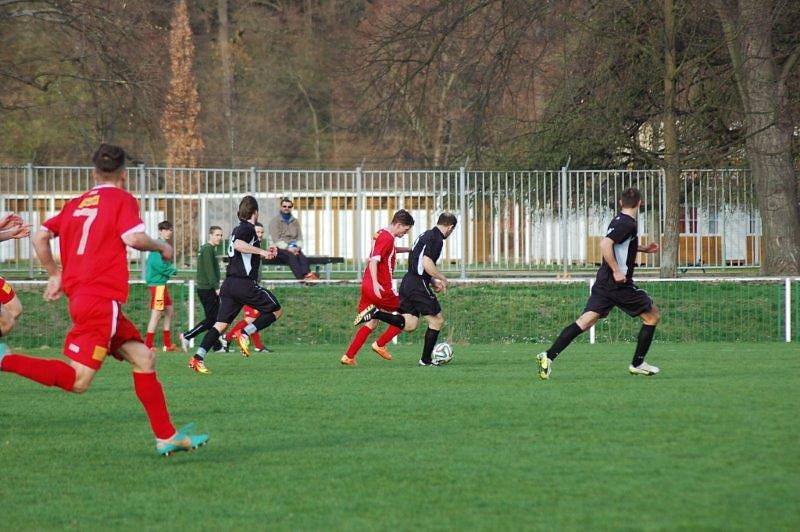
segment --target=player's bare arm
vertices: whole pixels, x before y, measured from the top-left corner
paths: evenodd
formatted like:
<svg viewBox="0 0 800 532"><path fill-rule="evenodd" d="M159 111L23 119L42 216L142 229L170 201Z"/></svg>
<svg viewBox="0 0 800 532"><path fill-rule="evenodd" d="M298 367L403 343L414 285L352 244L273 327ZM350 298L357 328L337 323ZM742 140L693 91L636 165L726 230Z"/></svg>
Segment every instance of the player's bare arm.
<svg viewBox="0 0 800 532"><path fill-rule="evenodd" d="M408 247L396 247L395 249L396 253L410 253L412 250L412 248Z"/></svg>
<svg viewBox="0 0 800 532"><path fill-rule="evenodd" d="M271 246L267 249L263 249L252 245L242 240L238 239L234 241L233 248L241 253L245 253L259 255L267 259L273 259L277 254L277 246Z"/></svg>
<svg viewBox="0 0 800 532"><path fill-rule="evenodd" d="M428 257L426 255L423 259L423 268L433 279L438 280L441 284L441 289L446 292L447 287L449 283L445 276L440 272L433 261Z"/></svg>
<svg viewBox="0 0 800 532"><path fill-rule="evenodd" d="M23 238L30 235L31 227L29 224L25 224L21 217L20 217L15 213L11 213L0 219L0 242L7 240Z"/></svg>
<svg viewBox="0 0 800 532"><path fill-rule="evenodd" d="M368 269L370 276L372 280L373 291L378 298L381 298L382 296L383 289L378 281L378 275L377 271L379 259L370 258L368 264Z"/></svg>
<svg viewBox="0 0 800 532"><path fill-rule="evenodd" d="M625 274L621 272L613 250L614 242L611 238L605 237L600 241L600 248L604 259L611 269L613 273L614 281L618 283L621 283L625 281Z"/></svg>
<svg viewBox="0 0 800 532"><path fill-rule="evenodd" d="M61 271L53 256L50 245L50 241L54 236L52 232L46 229L41 229L34 234L32 241L34 250L42 266L48 272L48 283L44 293L44 299L48 301L56 301L61 295Z"/></svg>
<svg viewBox="0 0 800 532"><path fill-rule="evenodd" d="M166 242L153 239L150 236L143 232L137 232L123 236L123 240L126 245L140 251L159 251L163 259L168 261L172 259L173 251L172 246Z"/></svg>
<svg viewBox="0 0 800 532"><path fill-rule="evenodd" d="M649 253L656 253L660 249L659 244L655 242L652 242L646 246L640 245L636 248L638 252Z"/></svg>

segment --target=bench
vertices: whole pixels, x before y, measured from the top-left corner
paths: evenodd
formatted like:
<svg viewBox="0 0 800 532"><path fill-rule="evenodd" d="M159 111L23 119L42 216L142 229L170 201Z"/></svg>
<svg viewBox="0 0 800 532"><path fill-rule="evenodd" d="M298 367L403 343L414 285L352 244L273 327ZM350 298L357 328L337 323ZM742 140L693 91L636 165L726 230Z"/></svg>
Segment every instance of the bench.
<svg viewBox="0 0 800 532"><path fill-rule="evenodd" d="M332 269L331 265L344 263L344 258L341 257L306 255L310 265L314 266L315 271L318 277L320 272L320 267L324 265L325 269L325 279L330 281L331 277ZM281 262L276 259L272 259L268 260L262 259L261 264L263 265L278 266L287 266L282 262Z"/></svg>

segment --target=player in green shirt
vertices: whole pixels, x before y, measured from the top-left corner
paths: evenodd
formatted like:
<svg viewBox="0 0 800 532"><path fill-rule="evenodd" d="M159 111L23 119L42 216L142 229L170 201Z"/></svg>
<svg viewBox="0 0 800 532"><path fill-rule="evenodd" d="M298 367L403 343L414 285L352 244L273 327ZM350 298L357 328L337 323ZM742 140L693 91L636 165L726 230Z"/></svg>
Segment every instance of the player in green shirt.
<svg viewBox="0 0 800 532"><path fill-rule="evenodd" d="M149 252L146 264L146 281L151 293L151 314L147 329L145 343L148 348L153 349L155 330L163 315L163 331L164 351L178 351L177 347L172 344L170 334L171 321L174 311L171 298L167 286L167 281L178 272L176 268L171 262L165 262L159 252ZM173 227L170 221L163 221L158 224L159 240L167 242L172 238Z"/></svg>
<svg viewBox="0 0 800 532"><path fill-rule="evenodd" d="M184 352L188 353L189 341L193 338L206 331L216 323L219 306L219 290L221 278L220 269L215 250L222 241L223 235L221 227L212 225L209 230L208 242L200 247L197 260L196 290L204 310L205 318L191 329L181 334L181 344ZM223 350L228 342L221 336L219 343L213 347L218 351Z"/></svg>

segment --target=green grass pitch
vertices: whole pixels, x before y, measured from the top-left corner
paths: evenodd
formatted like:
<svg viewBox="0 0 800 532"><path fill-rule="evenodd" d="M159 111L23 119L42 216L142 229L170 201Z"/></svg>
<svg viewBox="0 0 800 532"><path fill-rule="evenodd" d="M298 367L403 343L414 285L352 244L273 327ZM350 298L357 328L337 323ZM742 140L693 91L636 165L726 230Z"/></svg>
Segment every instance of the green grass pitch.
<svg viewBox="0 0 800 532"><path fill-rule="evenodd" d="M394 362L383 362L367 349L360 355L357 369L339 366L343 346L279 346L278 353L243 359L237 355L211 355L208 362L215 374L205 377L189 372L184 355L160 354L159 368L176 424L194 420L212 435L211 443L198 451L161 459L155 454L146 418L134 395L128 366L109 360L86 396L73 396L0 372L0 529L78 528L83 529L406 529L632 528L797 529L800 525L800 352L796 344L656 344L648 360L662 367L659 377L633 377L626 374L633 344L575 345L556 362L550 382L538 381L532 359L542 345L455 345L455 362L444 368L415 368L419 346L398 346Z"/></svg>

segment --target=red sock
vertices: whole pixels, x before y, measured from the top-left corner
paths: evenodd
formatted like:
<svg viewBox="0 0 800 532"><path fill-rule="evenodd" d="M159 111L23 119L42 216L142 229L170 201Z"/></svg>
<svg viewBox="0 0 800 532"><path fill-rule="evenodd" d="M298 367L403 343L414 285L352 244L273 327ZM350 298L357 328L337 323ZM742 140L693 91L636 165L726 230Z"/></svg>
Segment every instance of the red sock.
<svg viewBox="0 0 800 532"><path fill-rule="evenodd" d="M226 341L230 341L235 333L241 330L249 324L244 320L240 320L225 336Z"/></svg>
<svg viewBox="0 0 800 532"><path fill-rule="evenodd" d="M369 336L373 330L365 326L363 326L358 329L346 353L349 358L354 358Z"/></svg>
<svg viewBox="0 0 800 532"><path fill-rule="evenodd" d="M398 328L394 326L389 326L389 328L378 338L377 343L378 346L383 347L402 332L402 329Z"/></svg>
<svg viewBox="0 0 800 532"><path fill-rule="evenodd" d="M149 348L153 348L154 343L154 339L155 333L153 332L147 332L146 334L145 345Z"/></svg>
<svg viewBox="0 0 800 532"><path fill-rule="evenodd" d="M134 372L133 375L135 393L145 409L155 436L160 439L167 439L173 436L176 432L175 428L171 422L169 413L167 409L166 401L161 384L158 380L155 372L149 373L138 373Z"/></svg>
<svg viewBox="0 0 800 532"><path fill-rule="evenodd" d="M76 371L68 364L60 360L36 358L17 354L8 354L2 360L2 371L14 373L47 386L56 386L66 391L72 391L76 378Z"/></svg>
<svg viewBox="0 0 800 532"><path fill-rule="evenodd" d="M169 330L163 330L163 338L164 346L169 348L172 344L171 339L171 334Z"/></svg>
<svg viewBox="0 0 800 532"><path fill-rule="evenodd" d="M257 349L263 349L264 347L263 343L262 343L259 332L256 332L249 335L249 336L252 341Z"/></svg>

